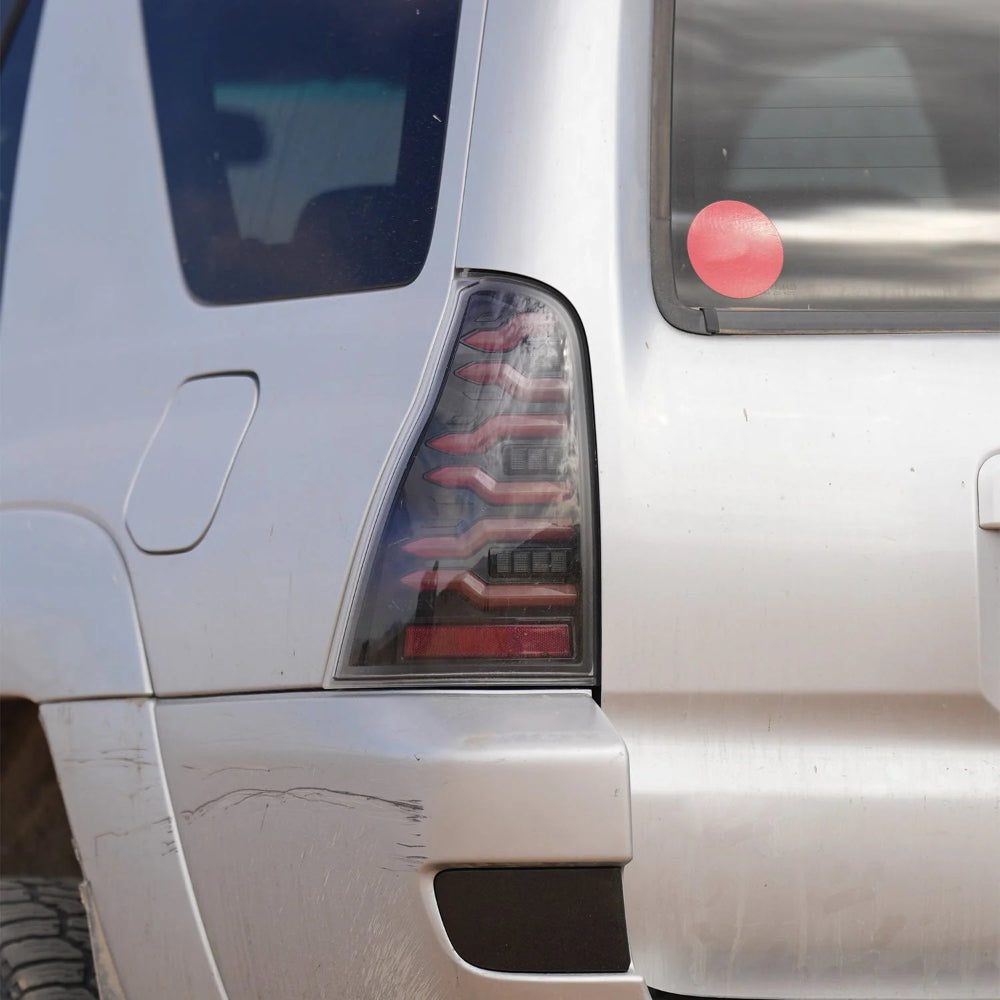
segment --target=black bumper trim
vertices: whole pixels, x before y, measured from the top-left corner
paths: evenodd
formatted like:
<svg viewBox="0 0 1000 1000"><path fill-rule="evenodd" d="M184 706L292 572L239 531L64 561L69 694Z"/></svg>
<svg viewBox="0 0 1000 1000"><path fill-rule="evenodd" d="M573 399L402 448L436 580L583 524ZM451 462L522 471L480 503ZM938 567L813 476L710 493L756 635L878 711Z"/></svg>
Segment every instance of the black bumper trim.
<svg viewBox="0 0 1000 1000"><path fill-rule="evenodd" d="M459 956L470 964L487 970L512 973L625 973L631 965L626 928L621 867L551 867L543 868L458 868L439 871L434 882L436 899L448 937Z"/></svg>

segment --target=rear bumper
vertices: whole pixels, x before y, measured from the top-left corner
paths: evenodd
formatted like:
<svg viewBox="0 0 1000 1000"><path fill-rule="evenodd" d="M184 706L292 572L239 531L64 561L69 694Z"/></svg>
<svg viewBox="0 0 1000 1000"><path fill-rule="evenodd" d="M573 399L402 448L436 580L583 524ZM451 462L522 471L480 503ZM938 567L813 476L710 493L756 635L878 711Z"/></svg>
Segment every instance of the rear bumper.
<svg viewBox="0 0 1000 1000"><path fill-rule="evenodd" d="M582 974L501 973L473 966L459 957L446 932L435 897L434 878L441 869L487 866L621 866L631 858L628 763L625 745L587 692L357 693L353 692L160 702L155 709L165 776L195 897L220 976L230 997L317 996L448 998L643 1000L649 995L635 972Z"/></svg>
<svg viewBox="0 0 1000 1000"><path fill-rule="evenodd" d="M42 711L80 856L108 947L100 962L122 982L121 996L208 1000L284 996L513 1000L647 1000L646 987L637 973L505 973L459 957L472 935L453 947L435 895L435 876L446 869L539 868L612 872L630 860L635 822L636 860L626 867L632 955L655 985L716 996L996 996L997 921L995 720L965 702L951 705L961 747L943 738L924 750L926 726L888 728L886 711L867 725L856 704L847 706L853 730L823 702L801 717L787 699L781 714L752 717L685 699L683 712L623 704L608 706L632 750L631 769L622 738L586 692L324 692L168 701L110 700L45 705ZM572 925L586 931L581 894L537 906L501 878L502 890L530 915L546 946ZM877 937L894 910L910 917L891 941ZM469 918L490 924L490 900L477 912L474 899ZM948 815L947 829L926 819Z"/></svg>
<svg viewBox="0 0 1000 1000"><path fill-rule="evenodd" d="M1000 998L1000 719L991 704L978 696L697 695L605 694L604 709L629 748L634 861L624 870L632 958L652 987L711 997L884 998Z"/></svg>

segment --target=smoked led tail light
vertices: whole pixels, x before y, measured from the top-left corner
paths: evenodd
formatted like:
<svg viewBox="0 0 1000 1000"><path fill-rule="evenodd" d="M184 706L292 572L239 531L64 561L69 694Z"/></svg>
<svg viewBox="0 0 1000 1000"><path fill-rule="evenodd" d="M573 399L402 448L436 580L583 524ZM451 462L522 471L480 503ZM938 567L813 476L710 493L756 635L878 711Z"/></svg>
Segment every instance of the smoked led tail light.
<svg viewBox="0 0 1000 1000"><path fill-rule="evenodd" d="M383 683L593 683L595 678L595 567L594 483L588 376L581 332L570 310L552 293L526 282L482 277L464 280L434 394L382 503L361 567L340 648L337 679Z"/></svg>

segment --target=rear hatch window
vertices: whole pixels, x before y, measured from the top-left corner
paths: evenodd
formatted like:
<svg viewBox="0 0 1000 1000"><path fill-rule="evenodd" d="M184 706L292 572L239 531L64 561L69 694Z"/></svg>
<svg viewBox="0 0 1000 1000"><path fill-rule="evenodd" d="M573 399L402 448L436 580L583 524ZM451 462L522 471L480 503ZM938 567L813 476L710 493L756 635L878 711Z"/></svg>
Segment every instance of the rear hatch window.
<svg viewBox="0 0 1000 1000"><path fill-rule="evenodd" d="M1000 327L1000 5L979 0L910 0L832 0L824 4L787 0L680 0L658 4L654 74L652 230L654 286L661 309L671 323L696 332L776 331L989 330Z"/></svg>

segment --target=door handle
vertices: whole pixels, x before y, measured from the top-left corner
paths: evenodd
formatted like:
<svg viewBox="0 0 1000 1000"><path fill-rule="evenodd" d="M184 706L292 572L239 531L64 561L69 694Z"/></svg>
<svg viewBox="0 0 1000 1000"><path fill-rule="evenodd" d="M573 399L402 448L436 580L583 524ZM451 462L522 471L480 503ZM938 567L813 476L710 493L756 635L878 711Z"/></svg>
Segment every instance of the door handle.
<svg viewBox="0 0 1000 1000"><path fill-rule="evenodd" d="M980 528L992 530L1000 530L1000 454L990 457L980 469L978 480L979 518Z"/></svg>

